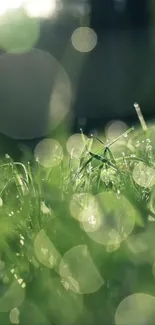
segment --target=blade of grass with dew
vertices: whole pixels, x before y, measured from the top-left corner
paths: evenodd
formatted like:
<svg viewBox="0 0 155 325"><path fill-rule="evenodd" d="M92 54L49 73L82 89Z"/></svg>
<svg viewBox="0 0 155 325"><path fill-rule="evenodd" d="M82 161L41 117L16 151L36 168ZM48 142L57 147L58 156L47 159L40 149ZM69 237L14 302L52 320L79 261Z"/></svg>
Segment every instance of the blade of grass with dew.
<svg viewBox="0 0 155 325"><path fill-rule="evenodd" d="M108 153L109 153L109 157L113 163L115 163L115 159L114 156L109 148L102 140L95 136L94 138L102 144L104 145L104 150L103 157L106 158L107 154Z"/></svg>
<svg viewBox="0 0 155 325"><path fill-rule="evenodd" d="M140 107L138 103L134 103L134 107L135 109L139 120L142 128L145 133L148 129L145 121Z"/></svg>
<svg viewBox="0 0 155 325"><path fill-rule="evenodd" d="M123 138L123 137L127 137L130 132L134 131L134 127L132 127L130 128L122 134L108 144L107 143L107 147L110 147L114 144L119 140Z"/></svg>

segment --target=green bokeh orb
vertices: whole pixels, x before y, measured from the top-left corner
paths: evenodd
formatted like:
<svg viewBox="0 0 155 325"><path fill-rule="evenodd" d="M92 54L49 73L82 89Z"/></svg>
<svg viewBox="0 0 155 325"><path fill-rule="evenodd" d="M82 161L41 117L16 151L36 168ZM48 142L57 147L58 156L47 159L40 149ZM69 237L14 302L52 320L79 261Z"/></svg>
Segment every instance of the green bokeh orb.
<svg viewBox="0 0 155 325"><path fill-rule="evenodd" d="M40 32L40 28L39 21L36 19L28 17L28 16L24 10L25 9L19 8L21 9L13 10L9 10L4 14L0 17L0 47L6 51L6 52L13 53L21 53L29 51L34 47L39 37Z"/></svg>

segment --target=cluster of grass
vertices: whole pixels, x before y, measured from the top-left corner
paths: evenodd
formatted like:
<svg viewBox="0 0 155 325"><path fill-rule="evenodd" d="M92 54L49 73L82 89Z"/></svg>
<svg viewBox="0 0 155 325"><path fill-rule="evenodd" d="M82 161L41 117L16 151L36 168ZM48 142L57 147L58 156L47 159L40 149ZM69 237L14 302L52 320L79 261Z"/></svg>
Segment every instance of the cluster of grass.
<svg viewBox="0 0 155 325"><path fill-rule="evenodd" d="M154 249L155 219L155 130L153 126L143 130L136 130L132 128L110 143L105 139L94 137L87 138L81 131L81 141L85 144L79 156L74 155L74 150L70 155L64 150L64 155L59 164L51 168L46 168L40 164L39 160L26 155L21 162L15 162L7 154L0 165L0 310L0 325L14 323L23 325L30 324L36 325L107 324L155 324L155 307L152 307L152 299L154 306L155 288L155 253ZM131 313L129 304L125 304L126 298L131 299L130 304L134 306ZM133 303L136 294L140 294L138 304ZM149 305L151 309L143 307Z"/></svg>

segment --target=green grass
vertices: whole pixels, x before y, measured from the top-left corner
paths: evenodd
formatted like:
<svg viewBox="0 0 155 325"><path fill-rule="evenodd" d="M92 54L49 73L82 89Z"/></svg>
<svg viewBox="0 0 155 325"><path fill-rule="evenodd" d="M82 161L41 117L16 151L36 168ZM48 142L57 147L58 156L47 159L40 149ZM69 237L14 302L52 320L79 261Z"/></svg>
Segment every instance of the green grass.
<svg viewBox="0 0 155 325"><path fill-rule="evenodd" d="M23 325L32 324L37 325L106 324L155 324L155 300L155 251L154 247L155 223L155 126L151 126L146 130L130 129L110 144L104 136L86 138L81 131L82 150L75 146L70 155L63 145L63 156L56 157L56 162L52 168L46 168L41 165L40 156L37 160L25 152L21 162L15 162L8 156L2 159L0 167L0 303L0 324L17 323ZM125 298L131 299L130 304L125 303Z"/></svg>

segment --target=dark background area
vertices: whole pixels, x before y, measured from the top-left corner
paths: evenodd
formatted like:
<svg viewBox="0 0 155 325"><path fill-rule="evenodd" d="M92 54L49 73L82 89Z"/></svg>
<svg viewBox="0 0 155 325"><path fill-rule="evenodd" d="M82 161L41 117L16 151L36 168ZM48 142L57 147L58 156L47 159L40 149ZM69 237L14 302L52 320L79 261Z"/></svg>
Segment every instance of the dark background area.
<svg viewBox="0 0 155 325"><path fill-rule="evenodd" d="M89 26L95 30L98 38L97 46L87 54L78 52L70 45L70 41L72 33L76 27L80 26L81 20L65 13L55 25L50 22L43 22L41 32L41 36L37 46L42 49L46 49L56 57L64 66L72 82L73 87L76 89L76 96L72 110L75 118L73 127L73 131L78 131L85 118L86 120L85 131L88 132L93 128L103 128L106 123L110 120L119 119L123 120L129 124L135 123L137 119L133 106L134 102L139 102L146 119L154 118L155 104L155 98L154 94L155 86L155 55L153 47L153 28L150 21L151 15L150 2L146 0L91 0L91 14L84 16L82 25L87 25L89 20ZM68 59L63 60L66 51L66 47L68 52ZM54 32L57 37L53 38Z"/></svg>
<svg viewBox="0 0 155 325"><path fill-rule="evenodd" d="M46 20L41 20L40 25L40 37L35 47L47 51L57 59L65 69L71 81L74 92L74 100L72 106L73 122L71 126L71 132L78 132L81 126L86 134L95 129L103 129L107 122L117 119L125 121L129 126L137 123L137 117L133 105L135 101L139 103L146 120L150 119L154 119L155 111L155 75L154 28L151 22L151 10L150 1L146 0L91 0L89 4L91 11L82 15L75 14L74 7L82 8L85 3L81 1L74 1L71 8L69 1L63 2L63 9L57 15ZM81 26L88 26L94 29L97 35L98 41L96 47L88 53L81 53L74 48L71 43L71 37L74 30ZM38 140L23 141L33 147ZM3 147L5 148L4 136L2 136ZM11 141L11 147L13 149L15 141Z"/></svg>

